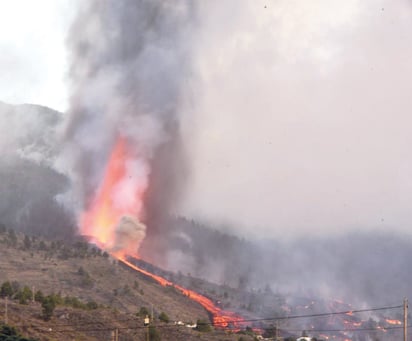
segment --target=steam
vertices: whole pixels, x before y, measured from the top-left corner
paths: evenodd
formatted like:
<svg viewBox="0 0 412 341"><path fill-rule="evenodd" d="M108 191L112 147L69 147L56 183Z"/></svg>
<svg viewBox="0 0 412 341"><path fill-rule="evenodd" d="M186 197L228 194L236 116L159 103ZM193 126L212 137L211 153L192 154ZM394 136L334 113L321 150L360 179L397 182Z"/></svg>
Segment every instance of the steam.
<svg viewBox="0 0 412 341"><path fill-rule="evenodd" d="M119 138L125 139L127 146L126 175L110 196L114 206L123 207L135 185L142 188L145 200L143 209L138 218L143 221L150 221L153 217L160 218L170 210L171 198L176 197L179 174L184 167L181 155L179 137L180 124L178 112L182 86L188 77L188 43L193 11L189 1L183 1L176 4L165 1L104 1L96 0L82 3L69 35L68 44L71 54L71 86L72 92L66 136L66 152L73 162L72 180L77 185L73 194L79 204L76 209L79 214L89 208L101 184L109 156ZM152 222L153 230L159 225ZM163 184L161 189L154 184ZM123 231L124 222L119 225ZM143 231L140 224L138 230Z"/></svg>

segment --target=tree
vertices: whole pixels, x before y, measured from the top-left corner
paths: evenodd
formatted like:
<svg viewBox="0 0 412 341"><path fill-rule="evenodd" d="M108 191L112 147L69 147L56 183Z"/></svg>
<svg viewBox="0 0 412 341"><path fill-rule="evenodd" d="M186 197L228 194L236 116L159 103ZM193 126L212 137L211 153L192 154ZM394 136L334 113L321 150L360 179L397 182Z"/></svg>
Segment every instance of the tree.
<svg viewBox="0 0 412 341"><path fill-rule="evenodd" d="M42 304L42 317L45 321L49 321L51 318L53 314L56 304L55 300L53 296L49 295L44 298Z"/></svg>
<svg viewBox="0 0 412 341"><path fill-rule="evenodd" d="M3 341L36 341L35 339L31 339L22 337L20 336L15 328L8 325L0 325L0 340Z"/></svg>
<svg viewBox="0 0 412 341"><path fill-rule="evenodd" d="M27 304L27 302L31 299L33 294L31 289L27 286L24 286L23 288L19 290L16 294L16 298L18 299L20 304Z"/></svg>
<svg viewBox="0 0 412 341"><path fill-rule="evenodd" d="M158 331L155 326L149 326L148 331L149 329L149 339L152 341L161 341L161 337Z"/></svg>
<svg viewBox="0 0 412 341"><path fill-rule="evenodd" d="M25 250L29 250L30 249L32 244L30 238L26 235L25 234L24 241L24 248Z"/></svg>
<svg viewBox="0 0 412 341"><path fill-rule="evenodd" d="M168 316L165 312L161 312L158 318L159 318L160 321L167 323L169 323L170 320Z"/></svg>
<svg viewBox="0 0 412 341"><path fill-rule="evenodd" d="M17 281L12 281L11 284L13 290L13 294L18 292L20 289L20 283Z"/></svg>
<svg viewBox="0 0 412 341"><path fill-rule="evenodd" d="M262 336L265 338L271 338L276 336L276 326L272 325L271 326L264 329L264 332Z"/></svg>
<svg viewBox="0 0 412 341"><path fill-rule="evenodd" d="M143 306L142 306L137 314L138 315L143 317L150 314L149 313L149 312L147 308Z"/></svg>
<svg viewBox="0 0 412 341"><path fill-rule="evenodd" d="M41 303L42 303L44 299L44 295L41 290L37 290L39 291L36 291L35 296L35 301Z"/></svg>
<svg viewBox="0 0 412 341"><path fill-rule="evenodd" d="M47 251L48 249L47 245L46 244L42 239L39 244L39 250L43 251Z"/></svg>
<svg viewBox="0 0 412 341"><path fill-rule="evenodd" d="M88 301L86 305L87 309L92 310L96 309L98 308L98 304L95 301L91 300L93 301Z"/></svg>
<svg viewBox="0 0 412 341"><path fill-rule="evenodd" d="M17 237L15 231L13 229L9 229L8 234L8 239L11 246L16 246L17 244Z"/></svg>
<svg viewBox="0 0 412 341"><path fill-rule="evenodd" d="M81 266L80 266L77 272L78 275L83 276L89 276L88 272Z"/></svg>
<svg viewBox="0 0 412 341"><path fill-rule="evenodd" d="M196 330L200 331L201 332L210 332L211 330L211 326L209 322L205 320L199 319L198 319L196 323Z"/></svg>
<svg viewBox="0 0 412 341"><path fill-rule="evenodd" d="M13 289L10 282L8 281L7 281L3 283L0 289L0 297L4 298L5 297L11 297L13 294Z"/></svg>

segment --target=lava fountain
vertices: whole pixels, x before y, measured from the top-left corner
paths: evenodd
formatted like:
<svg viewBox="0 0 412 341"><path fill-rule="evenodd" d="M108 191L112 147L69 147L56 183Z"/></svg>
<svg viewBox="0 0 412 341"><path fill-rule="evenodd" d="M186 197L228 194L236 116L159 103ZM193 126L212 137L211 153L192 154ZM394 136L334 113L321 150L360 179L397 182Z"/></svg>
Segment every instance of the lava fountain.
<svg viewBox="0 0 412 341"><path fill-rule="evenodd" d="M80 220L81 233L90 237L94 243L131 268L155 280L163 286L173 286L189 298L197 302L207 310L213 317L213 323L216 327L238 329L242 327L243 318L232 312L225 311L218 307L208 298L198 293L175 284L161 277L139 267L127 260L127 256L136 257L140 244L145 236L145 226L139 221L143 214L143 197L148 185L148 173L146 163L141 160L137 162L135 156L130 149L125 138L120 137L117 141L108 161L101 184L88 210L81 215Z"/></svg>
<svg viewBox="0 0 412 341"><path fill-rule="evenodd" d="M102 182L93 199L88 210L81 215L80 220L80 224L81 234L88 236L100 247L113 253L121 250L130 254L136 254L139 246L145 235L145 226L138 221L142 218L143 210L143 196L147 188L147 167L145 162L136 160L124 137L119 137L110 156L104 173Z"/></svg>

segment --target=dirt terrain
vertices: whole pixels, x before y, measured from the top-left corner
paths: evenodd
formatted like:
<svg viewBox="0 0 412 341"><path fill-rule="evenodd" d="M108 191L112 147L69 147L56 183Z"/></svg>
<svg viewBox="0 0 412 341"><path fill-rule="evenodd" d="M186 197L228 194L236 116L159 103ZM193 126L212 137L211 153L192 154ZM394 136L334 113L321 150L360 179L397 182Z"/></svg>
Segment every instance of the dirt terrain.
<svg viewBox="0 0 412 341"><path fill-rule="evenodd" d="M28 286L34 292L39 290L45 295L55 294L63 298L73 296L85 304L92 302L97 305L91 309L77 308L63 304L57 306L50 321L43 321L41 303L30 301L21 305L17 299L7 299L7 316L8 324L16 326L22 335L43 340L113 340L116 328L119 340L144 340L147 329L143 324L144 316L136 314L144 308L155 317L152 323L161 340L238 340L240 336L234 333L216 330L209 332L200 332L185 325L194 324L199 319L209 321L208 313L201 306L171 287L164 287L141 274L127 267L98 250L87 247L86 243L79 241L71 244L28 237L17 233L16 238L3 231L0 235L0 284L9 281L20 287ZM0 298L0 320L5 321L6 298ZM157 317L163 312L169 317L169 323L161 322ZM244 340L253 339L243 335Z"/></svg>

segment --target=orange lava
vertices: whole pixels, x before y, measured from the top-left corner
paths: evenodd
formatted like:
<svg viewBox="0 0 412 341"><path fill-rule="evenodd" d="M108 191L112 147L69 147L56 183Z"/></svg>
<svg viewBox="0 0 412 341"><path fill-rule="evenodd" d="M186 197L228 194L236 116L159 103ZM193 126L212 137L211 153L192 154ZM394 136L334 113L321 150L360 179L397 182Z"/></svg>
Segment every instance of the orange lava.
<svg viewBox="0 0 412 341"><path fill-rule="evenodd" d="M118 259L128 266L141 273L155 280L159 283L164 286L172 286L187 296L191 299L197 302L207 310L213 317L213 325L218 328L227 328L229 327L234 330L239 330L243 327L244 321L241 317L232 312L225 311L216 306L211 300L204 296L196 292L175 284L167 280L160 276L151 273L135 265L128 261L122 256L118 256Z"/></svg>
<svg viewBox="0 0 412 341"><path fill-rule="evenodd" d="M398 320L386 319L386 322L392 325L401 325L402 323L402 322Z"/></svg>
<svg viewBox="0 0 412 341"><path fill-rule="evenodd" d="M128 173L127 164L128 160L132 159L132 155L128 149L126 140L119 137L111 154L106 168L104 173L103 180L88 210L81 215L80 220L80 224L81 234L91 237L95 243L104 248L110 247L114 239L115 228L120 219L124 215L132 215L138 217L142 214L142 197L147 187L132 180L132 175ZM127 196L127 200L116 200L116 191L122 186L132 186L130 190L132 194Z"/></svg>

